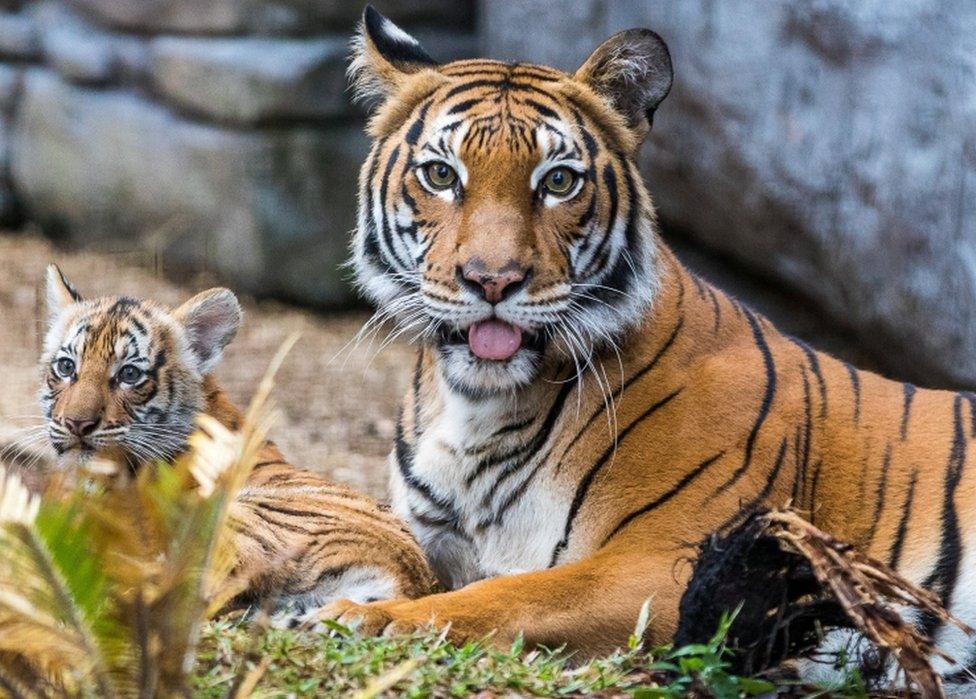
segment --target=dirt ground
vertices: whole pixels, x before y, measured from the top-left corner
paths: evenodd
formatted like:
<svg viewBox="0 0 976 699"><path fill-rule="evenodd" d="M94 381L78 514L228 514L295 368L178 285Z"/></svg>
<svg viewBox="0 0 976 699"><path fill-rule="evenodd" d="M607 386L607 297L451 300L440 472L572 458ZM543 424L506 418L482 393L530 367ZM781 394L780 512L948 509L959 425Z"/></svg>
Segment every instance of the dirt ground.
<svg viewBox="0 0 976 699"><path fill-rule="evenodd" d="M342 351L367 319L367 312L338 315L322 315L278 303L242 298L246 316L243 328L226 353L217 374L224 388L239 405L245 405L277 348L297 328L302 334L278 375L274 397L281 414L271 434L293 462L328 475L376 495L383 495L386 483L385 457L393 441L397 404L407 384L413 354L406 345L395 343L378 353L364 344L354 351ZM196 292L215 285L214 280L201 276L182 286L165 280L152 257L140 252L115 254L60 251L36 234L0 234L0 445L9 444L39 411L35 396L38 386L37 360L45 326L43 296L44 269L49 262L57 262L83 295L125 294L136 297L150 297L174 306Z"/></svg>

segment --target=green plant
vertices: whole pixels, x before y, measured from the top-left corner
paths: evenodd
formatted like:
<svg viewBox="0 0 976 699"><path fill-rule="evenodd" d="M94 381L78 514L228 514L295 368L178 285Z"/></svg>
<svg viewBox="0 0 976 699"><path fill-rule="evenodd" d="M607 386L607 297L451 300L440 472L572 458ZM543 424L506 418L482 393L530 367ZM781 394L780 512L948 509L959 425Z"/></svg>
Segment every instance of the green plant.
<svg viewBox="0 0 976 699"><path fill-rule="evenodd" d="M692 694L714 697L718 699L736 699L775 692L776 686L767 680L740 676L730 672L731 663L728 659L732 652L727 645L728 633L737 614L737 611L723 614L716 632L706 643L688 645L675 649L662 649L660 659L650 665L652 669L668 673L671 679L668 683L659 687L638 689L634 694L635 699L667 699L688 696Z"/></svg>

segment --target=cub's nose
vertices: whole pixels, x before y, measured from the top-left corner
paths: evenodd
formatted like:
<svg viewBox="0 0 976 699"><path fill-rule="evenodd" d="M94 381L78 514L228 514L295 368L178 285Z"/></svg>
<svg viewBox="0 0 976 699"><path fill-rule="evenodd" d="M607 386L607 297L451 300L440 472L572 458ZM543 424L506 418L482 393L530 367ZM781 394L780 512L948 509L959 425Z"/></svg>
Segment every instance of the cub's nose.
<svg viewBox="0 0 976 699"><path fill-rule="evenodd" d="M95 429L99 421L96 419L85 419L65 418L64 423L69 432L78 437L85 437L92 433Z"/></svg>
<svg viewBox="0 0 976 699"><path fill-rule="evenodd" d="M469 261L458 270L458 275L465 286L479 294L488 302L494 304L498 303L522 287L531 273L530 268L520 266L516 263L510 262L498 271L489 270L480 260L474 259Z"/></svg>

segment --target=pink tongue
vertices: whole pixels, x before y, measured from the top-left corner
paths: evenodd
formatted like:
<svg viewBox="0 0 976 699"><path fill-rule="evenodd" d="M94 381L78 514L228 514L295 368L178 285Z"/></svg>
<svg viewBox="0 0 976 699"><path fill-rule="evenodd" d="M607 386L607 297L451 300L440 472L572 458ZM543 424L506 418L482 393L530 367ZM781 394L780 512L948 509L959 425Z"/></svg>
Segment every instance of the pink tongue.
<svg viewBox="0 0 976 699"><path fill-rule="evenodd" d="M479 358L491 360L504 360L513 356L521 346L522 336L520 328L499 320L494 319L474 323L468 330L468 340L471 351Z"/></svg>

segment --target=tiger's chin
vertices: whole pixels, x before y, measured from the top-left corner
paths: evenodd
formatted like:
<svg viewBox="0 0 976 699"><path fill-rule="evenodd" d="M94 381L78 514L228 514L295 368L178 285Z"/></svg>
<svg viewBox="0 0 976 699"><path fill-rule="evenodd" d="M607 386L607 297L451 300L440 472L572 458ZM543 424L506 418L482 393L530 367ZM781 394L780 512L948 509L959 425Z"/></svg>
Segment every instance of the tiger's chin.
<svg viewBox="0 0 976 699"><path fill-rule="evenodd" d="M471 348L466 330L443 331L436 341L443 379L454 391L475 399L511 392L530 385L539 377L545 361L547 344L541 333L524 333L521 345L511 356L504 359L487 359L477 356Z"/></svg>

